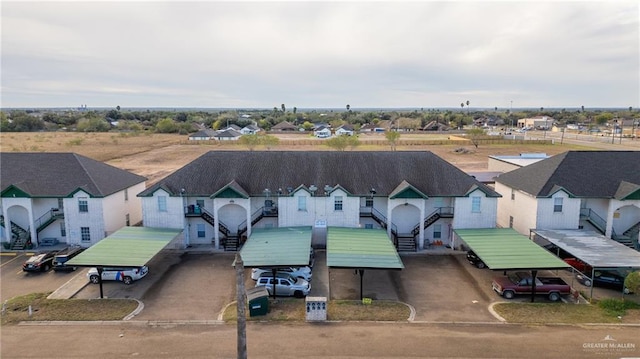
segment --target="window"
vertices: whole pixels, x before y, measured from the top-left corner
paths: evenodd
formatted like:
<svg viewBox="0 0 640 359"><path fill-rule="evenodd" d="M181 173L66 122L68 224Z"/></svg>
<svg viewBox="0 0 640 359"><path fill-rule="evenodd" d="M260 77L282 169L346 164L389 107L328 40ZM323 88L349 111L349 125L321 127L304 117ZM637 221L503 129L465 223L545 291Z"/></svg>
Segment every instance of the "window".
<svg viewBox="0 0 640 359"><path fill-rule="evenodd" d="M167 197L165 196L159 196L157 197L158 201L158 210L161 212L166 212L167 210Z"/></svg>
<svg viewBox="0 0 640 359"><path fill-rule="evenodd" d="M513 216L509 216L509 228L513 228L513 223L514 219Z"/></svg>
<svg viewBox="0 0 640 359"><path fill-rule="evenodd" d="M563 202L563 198L561 197L557 197L555 198L554 199L554 212L562 212Z"/></svg>
<svg viewBox="0 0 640 359"><path fill-rule="evenodd" d="M472 197L472 210L471 208L472 213L480 213L481 205L481 197L477 196L473 196L475 197Z"/></svg>
<svg viewBox="0 0 640 359"><path fill-rule="evenodd" d="M365 207L373 207L373 198L366 198L365 203Z"/></svg>
<svg viewBox="0 0 640 359"><path fill-rule="evenodd" d="M125 217L125 224L126 226L130 226L130 214L126 214Z"/></svg>
<svg viewBox="0 0 640 359"><path fill-rule="evenodd" d="M198 200L196 200L196 204L199 208L203 208L205 207L205 203L204 200L200 199Z"/></svg>
<svg viewBox="0 0 640 359"><path fill-rule="evenodd" d="M373 224L371 223L366 223L365 225L365 229L373 229Z"/></svg>
<svg viewBox="0 0 640 359"><path fill-rule="evenodd" d="M511 200L515 200L515 190L513 189L511 189Z"/></svg>
<svg viewBox="0 0 640 359"><path fill-rule="evenodd" d="M89 242L91 241L90 234L90 228L88 227L81 227L81 241L84 242Z"/></svg>
<svg viewBox="0 0 640 359"><path fill-rule="evenodd" d="M200 238L204 238L206 234L205 229L205 225L203 224L197 224L197 237Z"/></svg>
<svg viewBox="0 0 640 359"><path fill-rule="evenodd" d="M341 196L335 196L334 199L334 210L337 211L342 211L343 207L343 197Z"/></svg>
<svg viewBox="0 0 640 359"><path fill-rule="evenodd" d="M442 225L440 224L435 224L434 227L433 231L433 235L434 239L438 239L442 238Z"/></svg>
<svg viewBox="0 0 640 359"><path fill-rule="evenodd" d="M78 200L78 204L79 212L88 212L88 201L86 197L79 197Z"/></svg>
<svg viewBox="0 0 640 359"><path fill-rule="evenodd" d="M438 197L434 199L434 208L440 208L444 207L444 202L442 197Z"/></svg>
<svg viewBox="0 0 640 359"><path fill-rule="evenodd" d="M60 233L61 237L66 237L66 227L64 221L61 221L60 224Z"/></svg>
<svg viewBox="0 0 640 359"><path fill-rule="evenodd" d="M58 208L59 210L63 210L64 208L64 200L62 198L58 198Z"/></svg>
<svg viewBox="0 0 640 359"><path fill-rule="evenodd" d="M306 197L304 196L298 196L298 211L306 211Z"/></svg>
<svg viewBox="0 0 640 359"><path fill-rule="evenodd" d="M124 200L127 201L128 201L129 197L128 199L129 196L128 195L128 189L125 189L124 192Z"/></svg>

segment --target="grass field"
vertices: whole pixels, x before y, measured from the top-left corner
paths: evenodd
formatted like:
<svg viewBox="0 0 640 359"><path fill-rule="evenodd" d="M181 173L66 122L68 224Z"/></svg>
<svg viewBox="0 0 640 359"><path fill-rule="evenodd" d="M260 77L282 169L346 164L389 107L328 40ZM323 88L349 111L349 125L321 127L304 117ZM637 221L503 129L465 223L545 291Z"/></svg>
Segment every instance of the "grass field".
<svg viewBox="0 0 640 359"><path fill-rule="evenodd" d="M248 149L233 141L189 141L187 136L174 134L132 133L83 133L61 132L36 132L32 133L0 133L0 152L73 152L117 167L147 177L149 186L168 175L208 151L233 150L247 151ZM476 149L470 142L458 141L449 141L447 135L439 134L402 134L401 143L397 147L397 151L431 151L464 171L477 171L486 170L489 155L516 155L521 153L540 152L553 155L570 150L583 149L591 149L577 146L534 143L504 143L481 145ZM322 140L303 134L276 134L282 143L271 150L314 151L332 151ZM382 134L360 135L361 143L355 150L362 151L389 151L390 147ZM455 151L463 147L466 151ZM264 147L255 150L266 150Z"/></svg>

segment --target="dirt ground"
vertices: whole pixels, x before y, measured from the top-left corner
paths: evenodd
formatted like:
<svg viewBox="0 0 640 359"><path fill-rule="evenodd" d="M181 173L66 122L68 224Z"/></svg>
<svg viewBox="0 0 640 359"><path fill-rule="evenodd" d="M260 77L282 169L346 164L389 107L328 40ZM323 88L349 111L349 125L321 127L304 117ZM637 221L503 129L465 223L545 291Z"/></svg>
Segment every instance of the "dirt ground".
<svg viewBox="0 0 640 359"><path fill-rule="evenodd" d="M147 185L150 186L208 151L225 150L249 150L233 141L226 142L212 141L189 141L185 135L155 134L72 133L71 133L52 132L54 133L0 133L0 152L74 152L140 175L148 179ZM397 151L431 151L464 171L478 171L487 170L488 155L516 155L521 153L538 152L554 155L572 149L570 145L533 144L501 145L480 145L477 149L470 143L466 145L455 144L398 146ZM275 151L331 151L321 140L311 138L307 135L276 134L285 143L271 149ZM385 139L383 135L362 135L361 145L354 150L361 151L390 151L390 146L378 144ZM440 134L412 134L401 138L416 140L447 140ZM298 139L301 144L290 144ZM257 151L266 149L257 147ZM461 149L465 151L455 151Z"/></svg>

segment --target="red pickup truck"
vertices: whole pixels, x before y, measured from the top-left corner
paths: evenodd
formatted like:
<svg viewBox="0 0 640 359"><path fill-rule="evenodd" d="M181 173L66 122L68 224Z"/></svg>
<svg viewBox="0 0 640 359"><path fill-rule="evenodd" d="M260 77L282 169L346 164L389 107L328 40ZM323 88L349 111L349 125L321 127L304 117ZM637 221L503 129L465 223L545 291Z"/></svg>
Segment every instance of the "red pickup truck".
<svg viewBox="0 0 640 359"><path fill-rule="evenodd" d="M507 299L512 299L515 295L532 294L532 278L527 272L516 272L504 277L495 277L492 283L493 290ZM536 294L545 295L552 301L559 301L562 295L566 295L571 293L571 288L562 278L556 277L536 277Z"/></svg>

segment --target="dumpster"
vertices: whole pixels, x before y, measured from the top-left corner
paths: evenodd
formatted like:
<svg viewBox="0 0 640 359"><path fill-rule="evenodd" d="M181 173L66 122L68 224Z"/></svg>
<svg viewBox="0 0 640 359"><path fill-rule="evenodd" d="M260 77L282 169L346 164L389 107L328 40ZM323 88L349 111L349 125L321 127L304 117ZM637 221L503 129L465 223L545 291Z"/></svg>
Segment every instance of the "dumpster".
<svg viewBox="0 0 640 359"><path fill-rule="evenodd" d="M268 312L268 301L269 295L267 290L265 286L260 286L254 288L248 289L246 293L249 310L249 315L250 317L262 315L266 315Z"/></svg>

